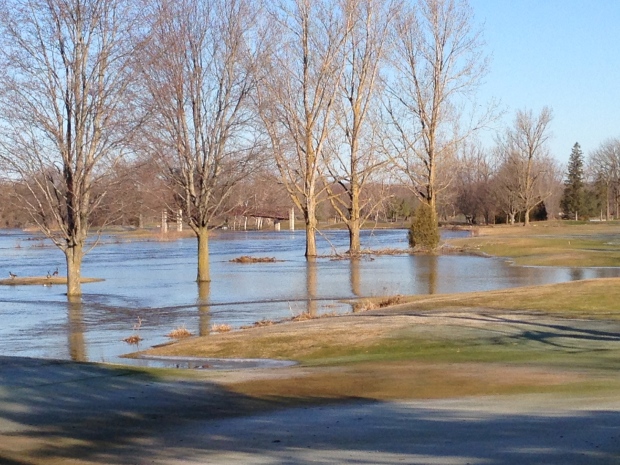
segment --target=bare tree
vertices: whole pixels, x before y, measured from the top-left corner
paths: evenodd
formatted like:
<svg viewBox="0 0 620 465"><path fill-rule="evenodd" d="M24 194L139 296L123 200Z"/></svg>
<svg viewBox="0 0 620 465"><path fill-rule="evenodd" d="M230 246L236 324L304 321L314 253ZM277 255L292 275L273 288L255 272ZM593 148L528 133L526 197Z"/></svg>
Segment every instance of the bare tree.
<svg viewBox="0 0 620 465"><path fill-rule="evenodd" d="M304 216L306 235L306 257L316 257L317 204L319 196L324 188L319 178L326 142L332 129L335 100L343 72L342 54L350 28L349 8L341 8L341 4L326 0L282 0L271 12L272 30L278 41L263 68L258 103L260 114L270 138L276 165L283 183L293 202Z"/></svg>
<svg viewBox="0 0 620 465"><path fill-rule="evenodd" d="M124 137L128 131L130 112L128 93L131 80L128 64L135 41L132 33L139 30L134 22L133 2L117 0L16 0L3 3L0 9L0 58L3 71L0 75L1 135L0 156L12 178L23 180L29 192L21 199L39 228L65 253L67 268L67 294L71 296L81 295L81 266L92 213L105 193L94 189L121 155Z"/></svg>
<svg viewBox="0 0 620 465"><path fill-rule="evenodd" d="M456 193L456 204L461 213L465 215L468 222L475 224L479 222L479 218L483 217L485 223L490 224L493 220L495 203L491 194L491 190L495 172L495 164L493 159L485 149L478 143L464 144L460 156L457 170Z"/></svg>
<svg viewBox="0 0 620 465"><path fill-rule="evenodd" d="M349 229L349 254L360 253L360 229L365 220L373 214L382 199L364 194L365 187L373 181L377 182L381 170L385 169L388 159L381 150L380 136L383 131L378 110L381 67L385 65L388 45L388 32L395 12L393 3L382 0L364 0L350 3L352 27L346 41L343 57L345 64L339 91L340 102L336 116L337 128L329 144L327 167L330 178L326 183L331 203ZM339 186L339 191L332 188L333 184Z"/></svg>
<svg viewBox="0 0 620 465"><path fill-rule="evenodd" d="M503 157L503 163L510 165L510 171L518 190L517 194L520 202L520 209L524 211L524 225L528 226L530 219L530 212L551 194L550 186L547 182L552 163L546 145L550 135L548 127L552 119L551 109L544 107L538 116L534 116L531 110L527 111L519 110L516 115L513 127L508 129L505 134L499 141L500 151Z"/></svg>
<svg viewBox="0 0 620 465"><path fill-rule="evenodd" d="M209 249L209 230L216 215L221 214L235 185L253 169L259 152L258 137L249 103L255 84L255 72L260 46L260 36L256 34L260 17L252 1L246 0L221 1L217 0L154 0L152 7L153 28L143 66L143 80L150 98L148 105L152 110L148 138L164 168L165 175L173 188L177 203L197 238L198 248L197 282L210 282Z"/></svg>
<svg viewBox="0 0 620 465"><path fill-rule="evenodd" d="M473 108L471 98L486 73L487 61L482 52L481 32L474 30L471 9L466 1L456 0L419 0L416 5L403 5L395 23L394 32L395 49L393 59L394 77L390 86L390 99L387 106L394 131L392 142L396 163L409 181L413 191L420 200L430 206L435 216L437 211L437 194L450 183L459 143L490 120L491 112L478 115L471 111L471 120L466 122L467 106Z"/></svg>
<svg viewBox="0 0 620 465"><path fill-rule="evenodd" d="M617 218L620 211L620 139L613 138L605 141L594 151L590 154L588 162L589 169L593 174L594 179L604 185L605 201L606 219L611 219L613 213Z"/></svg>

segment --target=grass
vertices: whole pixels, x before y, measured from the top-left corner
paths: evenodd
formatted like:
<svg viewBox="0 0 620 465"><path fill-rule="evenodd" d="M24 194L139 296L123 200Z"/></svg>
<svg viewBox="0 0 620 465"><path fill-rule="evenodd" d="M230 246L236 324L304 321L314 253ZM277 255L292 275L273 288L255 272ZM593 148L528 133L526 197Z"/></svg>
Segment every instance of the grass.
<svg viewBox="0 0 620 465"><path fill-rule="evenodd" d="M620 278L602 279L484 292L428 296L395 296L360 300L357 310L368 310L354 315L270 324L258 324L248 329L208 338L195 338L149 352L160 355L294 359L301 363L302 369L288 369L266 377L254 376L246 381L236 378L225 383L232 391L260 399L303 403L310 399L317 400L433 398L526 393L552 393L556 395L618 395L620 391L620 306ZM480 230L477 237L450 242L455 247L513 258L517 263L597 266L620 266L620 242L615 238L619 224L580 224L551 223L529 227L505 227Z"/></svg>
<svg viewBox="0 0 620 465"><path fill-rule="evenodd" d="M284 324L221 335L217 338L206 338L198 345L191 341L181 353L203 356L293 358L302 362L304 368L286 371L282 374L263 378L252 376L250 381L237 380L226 384L232 391L260 399L279 400L329 399L333 400L362 399L386 400L412 398L418 399L532 393L587 394L617 394L620 390L620 336L607 338L593 334L591 339L577 329L555 330L542 322L523 326L514 321L499 321L484 325L472 325L458 315L430 324L406 316L386 317L351 316ZM177 354L182 343L167 347ZM389 319L381 323L367 320Z"/></svg>
<svg viewBox="0 0 620 465"><path fill-rule="evenodd" d="M448 240L451 246L460 248L466 252L471 252L511 258L517 265L587 267L611 267L620 266L620 240L617 235L620 230L620 222L600 223L583 223L573 224L569 222L544 222L526 228L519 226L505 227L507 226L478 228L475 237Z"/></svg>
<svg viewBox="0 0 620 465"><path fill-rule="evenodd" d="M620 319L620 278L599 278L601 279L586 280L539 286L526 287L494 291L427 296L408 296L406 305L402 305L399 310L446 308L478 307L511 310L537 311L565 317L594 318L611 319L616 320Z"/></svg>

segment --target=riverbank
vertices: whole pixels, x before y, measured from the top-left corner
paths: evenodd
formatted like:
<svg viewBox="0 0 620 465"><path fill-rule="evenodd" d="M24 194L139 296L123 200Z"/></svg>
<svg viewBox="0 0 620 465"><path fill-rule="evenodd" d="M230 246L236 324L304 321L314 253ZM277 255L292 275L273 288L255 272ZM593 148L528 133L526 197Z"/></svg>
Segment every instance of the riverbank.
<svg viewBox="0 0 620 465"><path fill-rule="evenodd" d="M620 267L620 221L602 222L587 222L577 223L565 221L547 221L534 223L527 227L520 225L499 225L474 228L472 237L447 240L447 244L466 253L481 253L492 256L509 258L514 264L529 266L599 267Z"/></svg>

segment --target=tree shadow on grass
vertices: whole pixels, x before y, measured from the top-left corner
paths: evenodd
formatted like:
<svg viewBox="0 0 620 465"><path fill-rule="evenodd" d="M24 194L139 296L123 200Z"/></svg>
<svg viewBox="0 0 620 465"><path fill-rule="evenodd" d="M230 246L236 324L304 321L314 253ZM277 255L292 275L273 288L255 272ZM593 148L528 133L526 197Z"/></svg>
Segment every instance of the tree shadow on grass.
<svg viewBox="0 0 620 465"><path fill-rule="evenodd" d="M140 443L152 436L193 420L209 420L230 416L248 414L278 407L279 403L262 401L230 392L213 383L192 380L174 381L158 378L143 371L120 367L24 358L0 357L0 463L43 463L57 459L79 458L97 463L121 463L120 458L126 453L141 448ZM148 456L148 448L140 453Z"/></svg>
<svg viewBox="0 0 620 465"><path fill-rule="evenodd" d="M599 320L577 320L553 319L549 317L509 318L495 314L482 312L477 315L455 315L448 317L459 320L482 321L512 329L512 339L522 339L539 342L543 344L569 350L581 351L602 350L600 349L593 349L591 343L620 343L620 324L616 322L607 322Z"/></svg>
<svg viewBox="0 0 620 465"><path fill-rule="evenodd" d="M336 405L311 406L325 401L321 399L283 397L270 400L259 400L231 392L220 386L201 380L168 381L133 370L89 364L0 357L0 463L14 465L75 460L79 463L111 464L140 463L291 463L479 463L504 465L520 463L612 463L620 457L620 412L615 408L586 411L544 411L526 403L516 409L509 397L499 404L482 400L399 403L352 402Z"/></svg>

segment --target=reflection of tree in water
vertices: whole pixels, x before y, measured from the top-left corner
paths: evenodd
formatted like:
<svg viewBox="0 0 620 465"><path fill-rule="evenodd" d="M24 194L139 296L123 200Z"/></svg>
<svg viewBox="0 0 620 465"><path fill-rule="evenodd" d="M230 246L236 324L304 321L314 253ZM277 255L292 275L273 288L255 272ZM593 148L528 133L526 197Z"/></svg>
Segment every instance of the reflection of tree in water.
<svg viewBox="0 0 620 465"><path fill-rule="evenodd" d="M569 272L570 276L570 279L573 281L581 280L585 279L585 274L584 269L580 268L571 268Z"/></svg>
<svg viewBox="0 0 620 465"><path fill-rule="evenodd" d="M69 355L72 361L87 361L86 354L86 350L84 334L83 311L81 297L79 296L68 296L68 343Z"/></svg>
<svg viewBox="0 0 620 465"><path fill-rule="evenodd" d="M350 262L350 276L351 292L356 296L361 296L361 285L360 280L361 282L360 269L360 258L351 257Z"/></svg>
<svg viewBox="0 0 620 465"><path fill-rule="evenodd" d="M317 304L316 300L317 290L317 264L315 259L308 257L306 264L306 276L307 296L308 296L306 312L311 316L316 316L317 310Z"/></svg>
<svg viewBox="0 0 620 465"><path fill-rule="evenodd" d="M438 256L434 255L419 255L417 258L417 263L421 266L422 270L418 274L422 282L426 284L426 292L429 294L433 294L437 293L437 288Z"/></svg>
<svg viewBox="0 0 620 465"><path fill-rule="evenodd" d="M197 303L199 315L199 335L202 336L208 335L210 331L210 324L211 318L209 302L210 292L210 282L198 282L198 298Z"/></svg>

